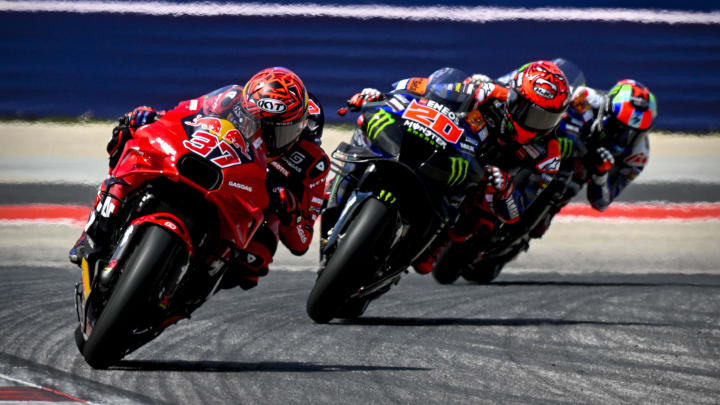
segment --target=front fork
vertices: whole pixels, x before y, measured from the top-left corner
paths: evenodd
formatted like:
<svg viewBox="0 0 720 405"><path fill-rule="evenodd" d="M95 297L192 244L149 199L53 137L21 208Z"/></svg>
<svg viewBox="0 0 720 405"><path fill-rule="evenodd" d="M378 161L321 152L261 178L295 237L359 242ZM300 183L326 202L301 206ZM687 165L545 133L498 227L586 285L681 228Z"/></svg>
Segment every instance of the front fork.
<svg viewBox="0 0 720 405"><path fill-rule="evenodd" d="M323 235L324 239L321 243L321 257L326 256L330 249L334 248L338 241L341 230L345 227L348 221L353 217L355 212L362 202L371 197L373 194L369 192L363 192L353 191L342 209L342 210L335 223L330 230L327 235ZM322 221L332 220L323 216Z"/></svg>
<svg viewBox="0 0 720 405"><path fill-rule="evenodd" d="M76 295L76 310L81 329L86 337L89 335L95 322L98 313L96 313L103 305L104 294L107 293L112 284L113 269L124 260L130 243L139 227L131 225L124 232L110 259L106 262L100 258L92 257L92 252L83 256L80 261L80 265L82 273L81 278L81 282L75 285Z"/></svg>
<svg viewBox="0 0 720 405"><path fill-rule="evenodd" d="M81 282L76 285L76 310L83 334L88 337L95 319L103 305L104 298L117 276L115 269L124 262L129 250L130 243L135 237L138 229L150 223L164 228L177 236L185 243L188 254L187 268L195 252L188 228L182 220L173 214L164 212L157 212L138 217L132 220L128 219L129 223L119 239L109 260L103 260L103 257L111 246L110 238L113 230L109 228L104 235L103 246L91 241L92 249L85 251L79 263L82 270ZM117 225L117 214L119 206L109 211L110 215L102 215L104 207L112 205L106 201L113 200L122 201L113 195L106 192L104 198L99 198L86 226L86 231L90 231L100 218L107 218L107 225ZM133 212L138 213L143 212L155 199L154 195L148 192L142 196ZM97 237L97 234L92 235L88 232L88 237ZM99 218L95 213L101 213ZM177 284L182 280L178 279Z"/></svg>

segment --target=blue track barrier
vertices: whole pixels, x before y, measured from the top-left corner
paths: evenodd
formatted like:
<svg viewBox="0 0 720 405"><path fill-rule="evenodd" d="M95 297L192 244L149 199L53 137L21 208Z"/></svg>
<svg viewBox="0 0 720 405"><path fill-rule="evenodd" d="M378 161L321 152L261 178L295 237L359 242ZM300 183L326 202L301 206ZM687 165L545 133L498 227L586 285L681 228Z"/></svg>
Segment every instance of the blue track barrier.
<svg viewBox="0 0 720 405"><path fill-rule="evenodd" d="M672 130L710 131L720 129L720 39L720 25L707 24L645 24L629 22L573 22L513 21L483 23L315 17L157 16L130 14L19 12L0 12L0 115L17 117L73 116L88 115L100 118L113 118L141 103L167 109L180 100L191 98L230 83L242 83L257 70L274 65L286 66L299 74L311 91L319 97L327 110L327 121L343 121L333 113L352 94L365 87L388 88L393 81L410 76L425 76L440 67L451 66L496 77L530 60L564 57L580 65L592 87L607 89L619 79L633 78L647 85L657 96L659 108L657 127ZM542 6L541 2L509 1L501 6ZM656 1L633 6L659 8L675 5ZM708 10L707 2L689 2L682 6ZM572 1L555 1L552 5L575 7ZM619 2L596 2L606 6L622 6Z"/></svg>

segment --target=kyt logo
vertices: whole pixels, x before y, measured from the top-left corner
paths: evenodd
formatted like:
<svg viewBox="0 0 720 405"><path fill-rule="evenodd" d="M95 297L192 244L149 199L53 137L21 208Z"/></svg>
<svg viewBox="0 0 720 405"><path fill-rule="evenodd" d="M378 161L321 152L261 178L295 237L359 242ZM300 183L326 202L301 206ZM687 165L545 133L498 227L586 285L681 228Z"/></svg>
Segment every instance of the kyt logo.
<svg viewBox="0 0 720 405"><path fill-rule="evenodd" d="M265 98L258 100L256 104L261 110L272 113L281 113L287 110L287 105L283 101L271 98Z"/></svg>

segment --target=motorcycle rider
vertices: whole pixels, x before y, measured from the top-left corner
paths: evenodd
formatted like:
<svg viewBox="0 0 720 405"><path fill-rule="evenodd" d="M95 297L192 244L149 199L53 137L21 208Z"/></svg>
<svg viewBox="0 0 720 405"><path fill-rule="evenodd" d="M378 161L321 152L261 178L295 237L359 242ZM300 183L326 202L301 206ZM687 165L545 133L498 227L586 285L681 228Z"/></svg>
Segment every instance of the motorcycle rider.
<svg viewBox="0 0 720 405"><path fill-rule="evenodd" d="M655 97L645 85L633 80L625 79L617 82L607 93L584 86L577 88L573 95L568 113L558 127L557 132L562 158L560 173L556 180L559 184L552 208L531 232L531 237L541 238L547 230L554 215L564 206L587 184L587 198L593 208L600 211L605 210L630 183L641 173L649 158L649 145L648 134L653 128L657 115L657 105Z"/></svg>
<svg viewBox="0 0 720 405"><path fill-rule="evenodd" d="M308 250L313 234L313 226L325 202L324 189L325 178L329 170L329 159L320 146L324 122L324 114L319 100L308 93L301 79L290 70L282 67L271 67L254 74L244 86L230 85L198 98L181 102L177 107L197 105L211 106L209 111L202 111L205 115L228 120L249 138L261 137L262 142L252 142L257 147L260 143L268 163L266 184L271 203L265 211L265 222L257 231L245 250L239 252L223 278L220 288L230 288L238 286L246 290L257 285L259 278L267 274L280 240L294 255L302 255ZM114 129L108 147L110 173L122 155L125 144L139 127L153 123L165 113L146 106L141 106L122 117ZM102 242L103 232L112 218L99 218L89 223L69 254L71 262L78 264L84 252ZM96 207L101 200L100 196L110 190L121 201L123 193L122 186L108 178L99 189Z"/></svg>
<svg viewBox="0 0 720 405"><path fill-rule="evenodd" d="M474 235L487 236L502 223L514 223L540 193L552 180L560 165L560 149L553 131L564 115L570 101L567 79L562 71L555 63L548 61L533 61L518 69L507 87L489 80L486 76L476 75L464 81L465 90L474 95L474 104L465 117L466 122L483 140L476 154L493 163L484 168L488 186L473 193L466 198L460 218L445 237L439 237L438 241L427 256L412 265L418 273L426 274L431 271L439 253L449 240L462 242ZM425 92L429 78L410 78L396 83L394 92L405 92L421 97ZM359 110L365 102L380 100L384 96L376 89L365 89L348 100L350 110Z"/></svg>

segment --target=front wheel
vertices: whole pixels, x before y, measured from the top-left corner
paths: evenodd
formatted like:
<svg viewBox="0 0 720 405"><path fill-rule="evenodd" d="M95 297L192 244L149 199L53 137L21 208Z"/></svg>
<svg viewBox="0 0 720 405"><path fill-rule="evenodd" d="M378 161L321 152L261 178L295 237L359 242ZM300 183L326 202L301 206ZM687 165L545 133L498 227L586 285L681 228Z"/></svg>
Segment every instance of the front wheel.
<svg viewBox="0 0 720 405"><path fill-rule="evenodd" d="M344 234L338 242L338 246L334 253L329 259L325 267L319 275L307 301L306 310L311 319L318 323L327 323L335 317L351 296L355 292L377 271L377 261L374 257L378 250L383 248L386 232L394 222L392 217L394 212L377 199L371 198L364 202L357 215L353 218Z"/></svg>
<svg viewBox="0 0 720 405"><path fill-rule="evenodd" d="M97 369L104 369L121 359L129 351L132 340L132 332L139 320L144 319L143 315L153 290L152 288L159 276L163 274L179 249L183 249L181 242L166 230L160 227L150 225L143 231L122 269L118 280L109 299L86 340L76 334L76 342L87 363Z"/></svg>
<svg viewBox="0 0 720 405"><path fill-rule="evenodd" d="M340 309L335 315L336 318L347 319L354 319L359 317L363 315L369 304L370 300L366 298L358 298L360 299L350 300L344 305Z"/></svg>

